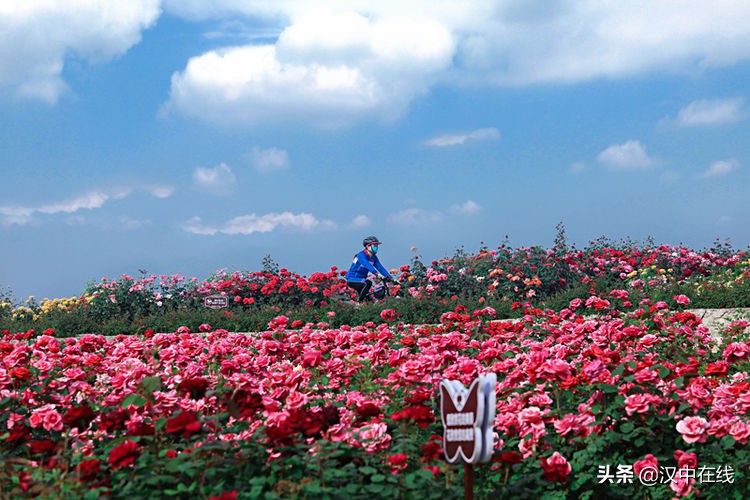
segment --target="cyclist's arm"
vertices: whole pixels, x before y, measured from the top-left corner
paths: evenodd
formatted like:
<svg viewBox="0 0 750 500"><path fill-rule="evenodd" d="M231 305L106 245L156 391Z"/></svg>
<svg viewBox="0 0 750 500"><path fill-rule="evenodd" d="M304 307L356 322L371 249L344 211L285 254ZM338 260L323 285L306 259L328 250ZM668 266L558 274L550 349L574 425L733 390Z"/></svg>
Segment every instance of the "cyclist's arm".
<svg viewBox="0 0 750 500"><path fill-rule="evenodd" d="M379 272L377 268L370 264L370 263L366 257L360 253L357 257L360 264L371 273L378 276ZM376 257L376 266L379 262Z"/></svg>
<svg viewBox="0 0 750 500"><path fill-rule="evenodd" d="M384 278L393 279L388 270L387 271L376 256L375 261L375 265L377 268L377 270Z"/></svg>

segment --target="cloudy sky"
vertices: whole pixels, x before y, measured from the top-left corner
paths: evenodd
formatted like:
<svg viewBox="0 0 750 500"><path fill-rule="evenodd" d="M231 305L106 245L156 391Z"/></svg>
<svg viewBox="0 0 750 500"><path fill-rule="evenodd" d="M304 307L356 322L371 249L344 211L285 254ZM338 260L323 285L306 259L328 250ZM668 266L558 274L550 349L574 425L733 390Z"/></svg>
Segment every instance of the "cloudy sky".
<svg viewBox="0 0 750 500"><path fill-rule="evenodd" d="M218 269L258 270L266 253L283 266L304 274L347 266L363 237L373 233L383 240L381 259L388 268L408 263L414 246L427 261L453 254L458 246L474 252L482 243L494 249L507 236L512 246L552 245L557 222L563 221L570 241L580 247L601 235L705 248L719 238L744 249L750 242L750 173L750 1L658 0L618 2L570 0L257 1L251 0L30 0L19 2L1 0L0 15L0 288L10 288L16 298L73 296L82 292L87 282L128 273L182 274L205 278Z"/></svg>

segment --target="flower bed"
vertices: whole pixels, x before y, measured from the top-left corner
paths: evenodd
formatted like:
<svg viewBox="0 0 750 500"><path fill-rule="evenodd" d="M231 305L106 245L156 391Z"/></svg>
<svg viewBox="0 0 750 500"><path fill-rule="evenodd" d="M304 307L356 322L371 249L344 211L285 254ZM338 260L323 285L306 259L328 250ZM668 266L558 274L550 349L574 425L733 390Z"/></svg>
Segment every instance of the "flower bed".
<svg viewBox="0 0 750 500"><path fill-rule="evenodd" d="M441 315L439 324L424 326L403 324L387 310L382 322L332 328L325 324L300 324L279 315L258 335L231 334L217 329L202 335L187 332L113 338L91 335L60 339L48 334L6 332L0 344L0 490L12 496L146 498L194 495L203 498L349 497L354 498L456 498L463 490L460 468L447 465L441 454L442 431L436 413L436 389L443 377L468 383L480 373L497 373L496 448L492 463L475 468L475 491L479 498L633 498L699 495L706 498L742 498L748 494L750 421L750 346L746 322L736 321L725 327L723 348L713 353L713 340L695 315L681 310L687 298L674 297L675 311L664 302L645 300L632 305L627 290L604 297L579 298L557 311L525 307L521 321L497 321L492 307L471 311L461 305ZM645 472L657 474L649 486Z"/></svg>
<svg viewBox="0 0 750 500"><path fill-rule="evenodd" d="M392 271L400 279L402 300L389 305L408 323L436 323L443 312L461 303L475 309L490 305L504 317L520 317L525 303L542 308L563 309L572 298L585 299L591 295L607 296L612 290L627 289L633 303L645 298L668 301L677 294L691 298L694 307L713 308L750 307L750 259L745 251L736 251L719 245L708 250L696 251L679 246L638 246L632 243L594 242L584 250L499 247L493 250L483 248L474 255L459 249L452 257L424 263L416 252L410 263ZM264 328L272 318L281 314L308 322L326 321L333 326L378 321L382 307L354 309L347 299L351 294L338 267L304 276L265 262L265 271L220 271L206 279L161 275L123 276L90 284L81 296L64 299L28 299L22 304L15 304L0 292L0 330L56 329L57 335L143 333L148 330L172 331L183 324L196 330L202 322L232 331L254 331ZM226 297L229 306L219 311L208 310L203 304L204 298L218 294Z"/></svg>

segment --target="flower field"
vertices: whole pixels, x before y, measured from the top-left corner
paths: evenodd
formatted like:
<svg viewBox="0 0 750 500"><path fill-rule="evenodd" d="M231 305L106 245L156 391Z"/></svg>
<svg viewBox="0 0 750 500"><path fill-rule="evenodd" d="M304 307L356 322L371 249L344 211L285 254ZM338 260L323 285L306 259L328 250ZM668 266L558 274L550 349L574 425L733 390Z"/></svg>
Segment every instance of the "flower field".
<svg viewBox="0 0 750 500"><path fill-rule="evenodd" d="M416 259L400 269L404 298L360 308L333 301L340 282L337 270L305 278L280 269L255 273L220 273L205 282L147 277L97 283L78 299L8 307L4 325L30 323L38 328L3 328L0 343L0 497L5 498L406 498L460 498L463 494L463 468L447 464L442 455L442 431L436 398L439 381L446 378L468 383L480 374L496 373L495 451L491 462L475 466L475 493L478 498L746 498L750 493L750 330L744 318L725 325L720 344L688 309L705 300L707 287L741 306L750 264L745 252L703 253L667 247L646 252L608 248L560 252L530 249L462 254L426 265ZM135 325L129 335L67 334L43 323L103 313ZM257 333L233 333L205 319L229 322L243 316L258 318L263 310L273 315ZM137 329L162 319L151 308L167 308L172 321L188 318L202 323L165 330ZM198 306L201 295L217 293L231 297L230 308L212 312ZM423 324L405 319L419 313L432 320ZM515 320L497 319L512 311Z"/></svg>
<svg viewBox="0 0 750 500"><path fill-rule="evenodd" d="M574 298L585 300L592 295L605 296L614 289L628 290L633 304L646 297L654 301L667 300L676 295L687 295L696 308L750 307L750 253L716 243L713 248L697 251L679 246L644 246L629 242L614 243L605 240L593 242L582 250L556 247L548 250L540 247L514 248L502 245L493 250L483 247L474 255L460 248L450 257L425 263L415 251L412 261L391 271L399 279L401 300L390 305L405 323L437 323L441 314L461 304L472 309L490 306L502 317L520 317L525 303L540 308L562 309ZM327 322L330 326L353 325L378 320L382 307L354 309L349 302L352 295L343 278L345 271L334 266L327 271L304 276L279 267L269 257L261 271L218 271L207 279L190 278L180 275L157 275L144 272L138 277L124 275L115 279L104 278L89 284L81 295L75 297L37 300L33 296L20 303L0 290L0 329L15 331L55 329L58 336L91 333L109 335L143 333L149 330L168 332L185 325L196 331L203 322L231 331L256 331L264 329L274 317L281 315L307 322ZM227 296L230 306L218 312L203 308L203 298L213 295Z"/></svg>

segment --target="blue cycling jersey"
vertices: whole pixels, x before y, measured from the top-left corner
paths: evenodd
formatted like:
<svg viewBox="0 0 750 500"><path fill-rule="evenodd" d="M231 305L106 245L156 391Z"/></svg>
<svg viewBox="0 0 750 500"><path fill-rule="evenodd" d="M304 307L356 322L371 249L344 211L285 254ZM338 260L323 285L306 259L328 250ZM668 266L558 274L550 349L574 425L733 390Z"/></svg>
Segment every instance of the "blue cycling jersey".
<svg viewBox="0 0 750 500"><path fill-rule="evenodd" d="M355 255L351 265L346 275L346 281L363 282L367 278L368 272L376 275L379 273L385 277L391 277L389 272L383 267L376 255L370 255L364 250Z"/></svg>

